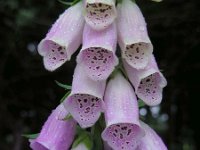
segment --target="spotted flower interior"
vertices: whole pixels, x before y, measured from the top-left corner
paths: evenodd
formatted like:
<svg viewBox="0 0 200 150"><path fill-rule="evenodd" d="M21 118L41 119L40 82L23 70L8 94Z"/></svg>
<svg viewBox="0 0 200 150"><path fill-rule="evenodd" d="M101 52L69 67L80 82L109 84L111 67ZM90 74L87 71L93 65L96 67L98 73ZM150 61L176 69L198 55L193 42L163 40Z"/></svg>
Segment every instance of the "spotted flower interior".
<svg viewBox="0 0 200 150"><path fill-rule="evenodd" d="M150 45L148 43L140 42L141 43L130 44L132 45L127 45L124 51L123 52L123 56L129 65L133 66L132 67L140 69L145 67L147 65L149 58L149 56L151 53L149 49L150 49Z"/></svg>
<svg viewBox="0 0 200 150"><path fill-rule="evenodd" d="M136 142L140 135L140 128L136 125L128 123L119 123L121 124L116 124L112 125L109 127L104 131L102 136L106 139L107 139L109 145L114 149L119 150L119 149L124 150L129 150L133 149L137 146L136 143Z"/></svg>
<svg viewBox="0 0 200 150"><path fill-rule="evenodd" d="M110 25L113 21L115 19L116 11L115 13L115 8L114 6L102 3L87 3L86 8L86 14L85 18L87 23L93 28L99 30L103 29Z"/></svg>
<svg viewBox="0 0 200 150"><path fill-rule="evenodd" d="M109 75L110 75L114 68L115 61L114 57L113 52L112 52L100 47L93 47L83 50L82 54L81 55L81 59L84 65L86 71L90 77L91 78L95 80L100 80L107 79Z"/></svg>
<svg viewBox="0 0 200 150"><path fill-rule="evenodd" d="M100 114L103 110L102 105L102 101L101 99L88 94L74 94L69 97L66 102L67 103L69 112L72 114L74 119L79 123L82 128L83 126L83 128L92 126L98 119L100 116Z"/></svg>
<svg viewBox="0 0 200 150"><path fill-rule="evenodd" d="M43 51L41 52L44 57L44 62L45 68L51 71L59 67L66 62L68 57L67 52L65 46L63 46L51 40L47 40L42 43L42 47Z"/></svg>
<svg viewBox="0 0 200 150"><path fill-rule="evenodd" d="M138 97L139 97L147 103L147 104L152 105L159 104L161 102L162 96L162 88L160 86L160 79L161 81L159 73L154 73L143 79L141 81L137 91Z"/></svg>

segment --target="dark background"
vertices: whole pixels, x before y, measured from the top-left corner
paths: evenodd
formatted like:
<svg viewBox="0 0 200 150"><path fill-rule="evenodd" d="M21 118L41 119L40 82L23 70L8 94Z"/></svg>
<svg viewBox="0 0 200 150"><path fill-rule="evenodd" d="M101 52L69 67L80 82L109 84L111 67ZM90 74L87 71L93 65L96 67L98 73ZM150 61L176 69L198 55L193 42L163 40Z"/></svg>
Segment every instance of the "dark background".
<svg viewBox="0 0 200 150"><path fill-rule="evenodd" d="M36 49L39 41L44 37L52 23L53 23L61 12L67 7L55 0L1 0L0 3L0 100L0 150L29 150L27 139L23 138L20 134L27 133L37 133L51 111L58 105L60 100L65 93L64 89L60 88L55 84L54 80L70 84L75 64L75 55L70 63L68 62L55 72L49 72L45 70L42 63L42 59L38 54ZM145 117L147 123L154 127L166 143L170 150L191 150L200 149L199 145L200 141L200 128L199 118L200 110L199 106L200 66L200 58L199 54L200 48L199 36L200 30L200 4L199 0L165 0L161 3L155 3L148 0L137 0L137 1L143 12L148 24L149 34L154 45L154 52L160 68L168 81L168 85L164 91L164 96L162 104L156 109L160 108L160 112L153 112L147 106L142 110L149 112Z"/></svg>

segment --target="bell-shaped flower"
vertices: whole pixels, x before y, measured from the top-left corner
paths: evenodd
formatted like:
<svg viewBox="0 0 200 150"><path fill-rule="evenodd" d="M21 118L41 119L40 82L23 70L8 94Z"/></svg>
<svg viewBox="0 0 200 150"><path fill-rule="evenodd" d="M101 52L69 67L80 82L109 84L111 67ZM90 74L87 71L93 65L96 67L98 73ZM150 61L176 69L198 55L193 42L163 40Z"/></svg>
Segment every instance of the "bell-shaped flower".
<svg viewBox="0 0 200 150"><path fill-rule="evenodd" d="M151 55L150 59L147 66L143 69L139 70L136 69L131 67L127 62L123 60L124 67L130 80L133 85L135 89L136 95L148 105L150 106L154 106L160 104L162 99L162 93L163 89L167 84L167 82L165 78L159 70L155 59L153 55Z"/></svg>
<svg viewBox="0 0 200 150"><path fill-rule="evenodd" d="M106 81L95 81L89 78L83 69L82 65L78 64L75 69L75 71L73 76L72 89L71 93L68 97L64 102L65 107L79 124L82 128L85 128L90 127L97 121L100 116L101 112L103 112L104 103L103 101L103 97L105 89Z"/></svg>
<svg viewBox="0 0 200 150"><path fill-rule="evenodd" d="M105 128L102 134L102 136L103 140L107 142L112 149L116 150L131 150L135 148L138 140L140 140L144 135L143 129L140 127L137 100L134 91L129 82L119 73L117 73L108 83L107 87L106 88L104 99L105 103L105 110L106 130Z"/></svg>
<svg viewBox="0 0 200 150"><path fill-rule="evenodd" d="M137 148L135 149L138 150L167 150L167 148L163 141L162 140L153 129L143 122L141 121L140 123L145 132L145 136L143 137L139 143Z"/></svg>
<svg viewBox="0 0 200 150"><path fill-rule="evenodd" d="M70 119L66 121L62 120L68 113L62 104L60 104L56 109L52 111L51 115L50 115L42 128L42 129L39 135L36 139L32 140L31 141L30 147L34 150L68 150L68 147L69 149L71 145L75 136L76 128L76 124L78 124L74 121L76 120Z"/></svg>
<svg viewBox="0 0 200 150"><path fill-rule="evenodd" d="M139 8L135 3L130 0L123 0L122 2L118 4L117 8L118 14L117 20L118 34L118 40L121 50L122 56L126 61L128 64L137 69L142 69L147 65L149 58L153 51L153 47L147 33L146 25L145 20Z"/></svg>
<svg viewBox="0 0 200 150"><path fill-rule="evenodd" d="M117 35L116 26L117 25L113 24L106 29L102 31L98 31L94 30L89 26L86 23L84 28L83 35L83 45L81 50L77 58L77 63L82 64L83 64L84 70L92 80L105 80L111 73L114 69L114 68L118 63L118 59L115 54L117 41Z"/></svg>
<svg viewBox="0 0 200 150"><path fill-rule="evenodd" d="M90 26L95 30L101 30L106 28L111 24L113 23L117 15L116 12L115 4L115 0L84 0L85 13L85 17L86 23Z"/></svg>
<svg viewBox="0 0 200 150"><path fill-rule="evenodd" d="M60 16L49 31L45 38L39 43L38 47L38 51L41 56L43 56L43 60L45 68L50 71L53 71L58 68L62 65L68 60L70 60L72 54L77 50L80 45L82 41L82 35L84 24L83 10L83 6L81 2L80 2L75 5L69 8L62 14Z"/></svg>

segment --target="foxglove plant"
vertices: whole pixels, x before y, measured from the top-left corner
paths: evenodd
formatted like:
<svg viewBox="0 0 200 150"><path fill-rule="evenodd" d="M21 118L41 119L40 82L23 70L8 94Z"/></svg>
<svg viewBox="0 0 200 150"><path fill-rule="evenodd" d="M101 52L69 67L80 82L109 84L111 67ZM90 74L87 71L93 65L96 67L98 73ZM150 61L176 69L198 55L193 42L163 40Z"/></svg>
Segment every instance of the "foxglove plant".
<svg viewBox="0 0 200 150"><path fill-rule="evenodd" d="M162 140L153 129L143 122L141 121L140 123L145 132L145 136L142 138L137 147L136 150L167 150L167 148Z"/></svg>
<svg viewBox="0 0 200 150"><path fill-rule="evenodd" d="M64 102L65 107L79 124L82 128L91 127L97 121L100 116L101 112L103 112L104 103L103 100L104 90L105 92L106 81L95 81L89 78L86 73L85 73L81 64L78 64L75 69L74 76L73 75L72 89L71 93L66 99Z"/></svg>
<svg viewBox="0 0 200 150"><path fill-rule="evenodd" d="M167 83L162 73L160 72L153 54L153 47L148 36L145 19L136 3L130 0L97 0L75 0L72 6L63 13L54 24L44 39L39 43L38 52L43 58L45 68L50 71L55 70L68 61L82 43L82 47L76 59L77 64L73 76L72 86L58 84L66 89L72 89L62 99L61 104L53 111L44 125L38 137L30 140L30 147L34 150L94 150L97 148L107 150L167 150L167 148L155 131L141 121L139 121L139 110L137 97L145 102L145 104L152 106L160 104L162 97L162 92ZM117 40L121 49L122 61L119 62L116 54ZM103 111L105 116L100 116ZM84 129L91 127L91 129Z"/></svg>
<svg viewBox="0 0 200 150"><path fill-rule="evenodd" d="M45 123L39 135L36 139L29 141L31 142L30 147L34 150L67 150L71 145L75 136L76 122L74 119L72 119L65 121L61 120L69 113L67 111L61 103L51 114L48 119Z"/></svg>
<svg viewBox="0 0 200 150"><path fill-rule="evenodd" d="M72 54L77 50L81 43L82 38L81 34L83 30L84 24L84 18L82 14L83 8L83 6L81 2L80 2L66 10L63 14L62 13L56 22L55 22L44 39L39 43L38 47L38 51L41 56L43 56L43 60L45 68L50 71L53 71L58 68L71 58Z"/></svg>
<svg viewBox="0 0 200 150"><path fill-rule="evenodd" d="M151 55L153 51L153 47L147 33L146 24L145 20L139 8L135 3L130 0L122 0L122 3L117 5L118 19L117 17L118 36L118 40L121 50L122 56L126 61L128 64L137 69L142 69L147 65L149 58Z"/></svg>
<svg viewBox="0 0 200 150"><path fill-rule="evenodd" d="M77 63L82 64L83 64L84 70L92 80L106 80L111 73L114 69L114 68L118 63L118 59L115 54L117 41L117 33L116 26L113 22L113 24L109 26L109 27L102 31L98 31L94 30L89 26L85 24L83 35L83 45L81 50L77 58Z"/></svg>
<svg viewBox="0 0 200 150"><path fill-rule="evenodd" d="M85 13L85 17L86 23L90 26L95 30L101 30L106 29L109 25L113 23L117 15L115 5L115 0L84 0Z"/></svg>
<svg viewBox="0 0 200 150"><path fill-rule="evenodd" d="M131 67L126 61L123 61L124 66L128 76L135 89L135 92L140 99L143 100L146 104L150 106L154 106L160 104L162 99L162 94L163 88L167 85L167 81L159 70L157 64L153 55L151 55L150 59L147 66L143 69L139 70L136 69Z"/></svg>
<svg viewBox="0 0 200 150"><path fill-rule="evenodd" d="M144 134L139 122L138 106L136 97L133 90L131 86L120 73L117 73L108 83L106 90L104 99L105 101L105 113L106 127L102 134L102 137L113 149L118 150L122 150L120 149L127 150L134 149L136 146L136 142L142 138L140 137L144 136Z"/></svg>

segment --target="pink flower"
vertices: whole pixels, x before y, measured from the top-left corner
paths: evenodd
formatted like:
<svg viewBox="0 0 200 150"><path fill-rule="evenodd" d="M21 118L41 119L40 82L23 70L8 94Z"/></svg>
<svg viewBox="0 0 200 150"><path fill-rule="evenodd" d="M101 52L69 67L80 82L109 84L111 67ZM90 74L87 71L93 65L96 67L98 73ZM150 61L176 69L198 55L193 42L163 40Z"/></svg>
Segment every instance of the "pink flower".
<svg viewBox="0 0 200 150"><path fill-rule="evenodd" d="M85 73L92 79L95 80L104 80L108 78L108 77L114 69L114 67L118 64L118 60L115 54L117 41L117 33L115 24L113 24L106 29L102 31L96 31L91 28L86 24L85 25L85 26L83 34L83 45L81 50L77 58L77 63L82 64L84 68Z"/></svg>
<svg viewBox="0 0 200 150"><path fill-rule="evenodd" d="M137 100L133 90L131 86L120 73L117 73L114 78L113 78L109 81L107 86L106 89L104 100L105 100L105 111L106 129L103 131L102 136L103 140L107 142L112 149L116 150L130 150L135 148L137 143L136 142L142 138L140 137L144 136L144 134L143 129L140 127L138 109Z"/></svg>
<svg viewBox="0 0 200 150"><path fill-rule="evenodd" d="M71 93L68 98L64 101L64 105L65 107L79 124L79 125L83 128L91 127L97 121L100 116L100 115L103 110L103 104L104 106L103 98L105 87L106 81L95 81L89 78L85 73L80 63L76 67L73 78L72 86L72 90Z"/></svg>
<svg viewBox="0 0 200 150"><path fill-rule="evenodd" d="M145 136L143 137L139 143L138 148L137 146L136 150L167 150L167 148L161 138L157 135L155 131L146 124L145 123L141 121L140 123L145 132Z"/></svg>
<svg viewBox="0 0 200 150"><path fill-rule="evenodd" d="M36 139L32 140L31 141L30 147L34 150L68 150L68 149L71 145L75 136L76 128L76 122L72 119L65 121L64 121L59 118L64 118L68 113L62 104L60 104L51 114L48 119L45 123L39 135Z"/></svg>
<svg viewBox="0 0 200 150"><path fill-rule="evenodd" d="M41 56L43 56L44 65L47 70L52 71L53 71L58 68L62 65L68 60L70 60L72 54L77 50L81 43L82 39L82 34L84 23L84 18L82 15L82 11L83 7L81 2L79 2L79 3L71 7L64 12L53 25L49 32L43 40L39 43L38 47L38 51Z"/></svg>
<svg viewBox="0 0 200 150"><path fill-rule="evenodd" d="M137 69L142 69L147 65L149 58L153 51L153 47L147 33L146 24L143 16L139 8L135 3L130 0L123 0L121 4L120 2L117 7L118 17L117 17L118 37L118 41L121 48L122 57L125 59L128 64Z"/></svg>
<svg viewBox="0 0 200 150"><path fill-rule="evenodd" d="M115 4L115 0L84 0L85 12L85 17L86 23L90 26L95 30L101 30L106 28L111 24L112 24L116 17L116 11Z"/></svg>
<svg viewBox="0 0 200 150"><path fill-rule="evenodd" d="M157 64L153 55L151 55L148 65L143 69L139 70L133 68L124 61L123 62L125 69L129 78L135 89L136 95L148 105L151 106L157 105L161 103L162 97L162 92L163 88L167 85L167 81L159 70Z"/></svg>

